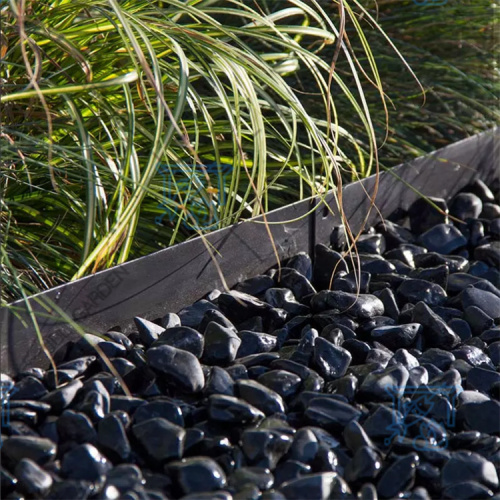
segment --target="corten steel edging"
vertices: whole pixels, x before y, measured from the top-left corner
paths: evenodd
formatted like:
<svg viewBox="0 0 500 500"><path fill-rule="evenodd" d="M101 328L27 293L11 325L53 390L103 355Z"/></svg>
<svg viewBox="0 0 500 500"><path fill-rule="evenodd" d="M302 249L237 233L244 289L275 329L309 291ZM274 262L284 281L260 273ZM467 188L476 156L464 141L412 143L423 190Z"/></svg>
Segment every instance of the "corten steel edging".
<svg viewBox="0 0 500 500"><path fill-rule="evenodd" d="M30 303L37 316L44 310L37 301L53 302L88 331L104 332L113 326L120 326L126 333L133 328L132 318L138 315L150 319L159 317L167 312L176 311L200 298L213 289L223 287L220 278L201 238L192 240L31 297ZM451 197L474 178L479 177L488 182L498 175L498 159L500 155L500 130L495 129L464 140L446 147L432 154L400 166L381 175L376 203L382 216L387 217L398 207L406 208L419 196L392 174L395 174L427 196ZM239 280L265 271L276 264L276 258L265 227L259 217L212 233L206 237L217 253L217 258L229 287ZM332 226L341 223L333 196L329 195L327 200L332 206L335 216L321 209L304 218L317 200L305 200L268 213L267 218L270 223L288 221L302 217L299 221L270 226L280 258L286 258L300 251L310 251L316 242L327 243ZM5 308L0 317L0 371L14 374L31 366L45 366L47 362L24 310L25 306L21 300L10 305L19 310L27 325ZM342 190L344 209L353 231L358 231L370 204L365 191L372 194L375 181L373 177L349 185ZM52 353L68 340L76 338L78 333L53 317L40 317L39 324L46 345ZM373 209L367 223L372 224L381 216Z"/></svg>

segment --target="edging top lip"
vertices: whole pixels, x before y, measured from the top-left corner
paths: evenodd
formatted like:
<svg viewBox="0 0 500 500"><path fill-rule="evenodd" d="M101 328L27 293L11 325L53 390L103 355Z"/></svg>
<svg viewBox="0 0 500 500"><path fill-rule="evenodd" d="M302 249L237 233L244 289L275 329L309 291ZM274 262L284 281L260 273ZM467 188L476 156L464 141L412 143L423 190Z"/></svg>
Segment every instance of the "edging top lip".
<svg viewBox="0 0 500 500"><path fill-rule="evenodd" d="M29 298L34 311L39 313L44 310L36 301L52 301L89 331L103 332L114 326L120 326L125 333L133 329L132 318L137 315L148 318L156 318L169 311L176 311L200 298L213 289L223 286L201 238L195 238L175 246L35 295ZM427 195L449 198L478 176L487 182L498 176L498 159L500 155L500 128L496 128L450 145L429 155L396 167L390 172L382 172L376 203L381 215L387 216L399 207L406 208L419 196L407 184ZM260 216L213 232L205 237L219 252L218 260L229 287L244 278L264 271L277 263L265 227ZM32 366L48 364L33 330L29 325L23 300L9 304L19 310L19 319L6 307L0 312L0 362L4 373L15 373ZM272 224L271 228L276 246L282 259L301 251L310 251L315 243L326 242L332 227L340 223L333 193L329 193L326 198L335 215L324 216L323 210L318 210L304 219L284 224ZM344 210L354 232L363 224L369 204L365 191L373 193L376 178L372 177L343 187ZM40 319L39 325L47 347L52 352L66 342L79 336L72 329L50 318ZM270 222L289 221L305 215L320 200L310 198L270 212L266 217ZM379 217L377 210L372 209L367 225ZM402 183L393 173L403 179L408 184ZM23 326L21 319L25 319L27 326Z"/></svg>

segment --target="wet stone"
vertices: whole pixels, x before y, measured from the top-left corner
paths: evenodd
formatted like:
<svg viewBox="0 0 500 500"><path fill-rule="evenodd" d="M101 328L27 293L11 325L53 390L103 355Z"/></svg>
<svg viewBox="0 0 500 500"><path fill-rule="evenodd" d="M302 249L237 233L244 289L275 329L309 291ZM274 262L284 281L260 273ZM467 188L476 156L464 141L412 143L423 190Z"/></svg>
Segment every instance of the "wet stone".
<svg viewBox="0 0 500 500"><path fill-rule="evenodd" d="M332 381L328 382L325 387L325 392L332 394L338 394L344 396L349 402L353 402L358 388L358 380L354 375L350 374Z"/></svg>
<svg viewBox="0 0 500 500"><path fill-rule="evenodd" d="M312 276L312 262L310 256L305 252L299 252L288 260L286 264L286 268L291 268L295 270L309 280L311 280Z"/></svg>
<svg viewBox="0 0 500 500"><path fill-rule="evenodd" d="M139 337L144 345L148 347L159 338L161 334L165 331L165 328L152 322L142 318L137 317L133 319L139 333Z"/></svg>
<svg viewBox="0 0 500 500"><path fill-rule="evenodd" d="M241 321L248 319L254 316L266 315L271 307L266 303L258 299L251 295L233 290L229 292L221 294L218 299L218 304L221 310L230 320Z"/></svg>
<svg viewBox="0 0 500 500"><path fill-rule="evenodd" d="M293 442L288 455L289 459L307 464L314 460L319 449L319 443L317 438L313 432L310 429L304 428L298 430L294 437Z"/></svg>
<svg viewBox="0 0 500 500"><path fill-rule="evenodd" d="M294 460L287 460L279 464L274 471L274 486L277 488L282 484L286 482L300 477L310 473L311 471L311 466Z"/></svg>
<svg viewBox="0 0 500 500"><path fill-rule="evenodd" d="M151 346L156 347L162 345L166 345L190 352L198 358L200 358L203 352L204 344L204 337L197 331L192 328L183 326L179 326L166 329Z"/></svg>
<svg viewBox="0 0 500 500"><path fill-rule="evenodd" d="M132 426L132 431L133 435L144 451L144 455L146 459L150 459L156 462L163 462L168 460L181 458L183 453L183 444L185 436L185 430L181 427L163 418L156 417L152 419L143 421Z"/></svg>
<svg viewBox="0 0 500 500"><path fill-rule="evenodd" d="M459 336L462 341L468 341L472 336L472 331L469 325L465 320L458 318L453 318L448 322L448 326Z"/></svg>
<svg viewBox="0 0 500 500"><path fill-rule="evenodd" d="M493 342L500 341L500 327L496 327L482 333L480 337L484 342L489 343Z"/></svg>
<svg viewBox="0 0 500 500"><path fill-rule="evenodd" d="M11 493L16 487L17 483L17 479L3 468L0 468L0 491L5 495Z"/></svg>
<svg viewBox="0 0 500 500"><path fill-rule="evenodd" d="M398 319L400 312L395 296L393 292L390 288L385 288L379 292L375 295L382 301L384 308L384 314L394 320Z"/></svg>
<svg viewBox="0 0 500 500"><path fill-rule="evenodd" d="M237 329L234 325L223 313L216 309L208 309L205 313L198 329L199 332L203 332L204 335L208 326L212 321L224 327L229 329L235 333L237 333Z"/></svg>
<svg viewBox="0 0 500 500"><path fill-rule="evenodd" d="M147 352L147 357L149 365L154 369L172 379L173 383L179 385L182 390L192 393L198 392L203 388L205 381L198 359L191 353L166 345L162 345L158 347L150 348Z"/></svg>
<svg viewBox="0 0 500 500"><path fill-rule="evenodd" d="M370 275L389 274L393 273L395 270L395 266L385 259L377 254L361 254L361 252L358 256L359 258L361 270L363 272L369 273Z"/></svg>
<svg viewBox="0 0 500 500"><path fill-rule="evenodd" d="M386 220L380 223L375 227L377 232L385 236L386 243L387 249L392 249L400 245L403 245L408 243L412 244L416 240L410 230L394 222Z"/></svg>
<svg viewBox="0 0 500 500"><path fill-rule="evenodd" d="M356 453L356 451L362 447L374 448L375 446L361 425L357 421L353 420L347 424L343 431L344 442L349 449L352 453Z"/></svg>

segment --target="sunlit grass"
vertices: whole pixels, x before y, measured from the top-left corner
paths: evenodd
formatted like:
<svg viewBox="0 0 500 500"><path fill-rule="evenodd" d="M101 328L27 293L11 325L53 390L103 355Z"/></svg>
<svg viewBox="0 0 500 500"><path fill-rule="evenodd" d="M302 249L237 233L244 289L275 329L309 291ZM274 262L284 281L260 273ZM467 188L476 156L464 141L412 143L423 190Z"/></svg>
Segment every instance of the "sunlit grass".
<svg viewBox="0 0 500 500"><path fill-rule="evenodd" d="M338 187L345 172L372 173L377 165L377 148L369 105L364 96L366 82L373 82L383 97L377 66L358 20L364 9L355 2L342 2L340 24L315 1L246 2L240 1L60 1L12 1L1 8L2 20L2 161L2 301L21 298L20 285L30 294L154 251L201 232L226 226L297 199ZM314 116L304 108L302 96L289 82L289 76L303 70L318 95ZM338 60L347 60L348 77L331 70L331 59L321 56L326 47L337 47ZM338 32L351 27L363 46L354 54ZM356 134L361 131L364 151L350 132L350 121L357 116ZM336 105L342 95L347 106L341 116ZM330 80L337 90L329 96Z"/></svg>

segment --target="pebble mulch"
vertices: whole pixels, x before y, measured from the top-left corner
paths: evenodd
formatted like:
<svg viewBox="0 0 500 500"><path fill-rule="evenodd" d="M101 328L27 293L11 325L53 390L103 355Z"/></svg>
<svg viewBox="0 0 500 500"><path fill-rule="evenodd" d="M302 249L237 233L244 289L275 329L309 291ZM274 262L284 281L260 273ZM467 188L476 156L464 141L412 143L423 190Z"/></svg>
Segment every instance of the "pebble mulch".
<svg viewBox="0 0 500 500"><path fill-rule="evenodd" d="M436 198L441 214L421 199L405 215L365 231L357 245L359 256L342 258L346 238L342 226L332 230L330 246L316 245L314 260L302 253L283 263L283 267L241 282L230 293L215 291L176 314L172 312L153 322L136 317L137 330L128 337L118 331L106 332L106 340L92 335L68 346L58 360L59 386L52 371L33 368L12 379L2 374L1 498L102 499L234 499L277 500L282 499L499 498L500 454L500 207L489 188L478 180L448 203ZM134 396L130 398L93 350L95 343L108 356Z"/></svg>

